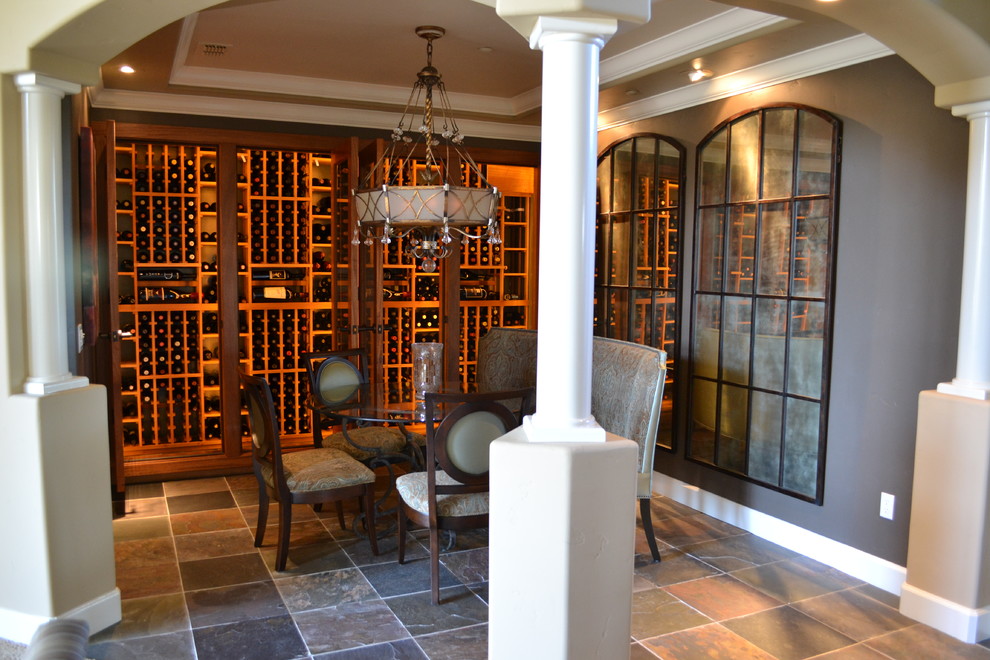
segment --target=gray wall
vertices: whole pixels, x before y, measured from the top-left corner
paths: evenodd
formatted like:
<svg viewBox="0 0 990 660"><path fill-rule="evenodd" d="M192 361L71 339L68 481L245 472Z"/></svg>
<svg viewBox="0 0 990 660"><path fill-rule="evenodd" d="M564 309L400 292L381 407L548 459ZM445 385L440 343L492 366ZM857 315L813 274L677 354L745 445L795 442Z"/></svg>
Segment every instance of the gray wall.
<svg viewBox="0 0 990 660"><path fill-rule="evenodd" d="M602 132L599 137L600 149L635 132L655 132L677 139L688 149L682 248L684 256L680 386L686 385L689 316L693 247L695 149L706 134L724 119L746 110L777 102L805 104L831 112L843 121L843 145L839 194L837 268L827 457L823 506L803 502L683 459L684 438L673 453L659 451L658 466L663 473L903 566L906 561L918 393L954 377L964 219L968 127L966 121L933 106L933 86L899 58L894 56ZM881 490L897 496L895 519L888 522L877 515ZM682 386L679 401L687 400Z"/></svg>

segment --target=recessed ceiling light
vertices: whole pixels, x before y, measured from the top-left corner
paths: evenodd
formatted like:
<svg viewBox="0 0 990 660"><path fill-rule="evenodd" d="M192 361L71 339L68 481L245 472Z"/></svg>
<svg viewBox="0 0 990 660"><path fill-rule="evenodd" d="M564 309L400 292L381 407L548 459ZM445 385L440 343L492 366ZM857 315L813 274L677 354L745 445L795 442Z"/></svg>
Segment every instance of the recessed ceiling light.
<svg viewBox="0 0 990 660"><path fill-rule="evenodd" d="M630 88L630 89L625 90L625 95L632 97L640 94L640 90L634 88Z"/></svg>
<svg viewBox="0 0 990 660"><path fill-rule="evenodd" d="M712 71L708 69L697 68L690 70L687 74L691 82L696 82L712 77L713 73Z"/></svg>
<svg viewBox="0 0 990 660"><path fill-rule="evenodd" d="M119 71L126 74L131 74L135 72L135 69L129 65L126 65L126 64L119 67Z"/></svg>
<svg viewBox="0 0 990 660"><path fill-rule="evenodd" d="M478 48L478 50L483 53L492 53L494 49L491 47L483 46Z"/></svg>

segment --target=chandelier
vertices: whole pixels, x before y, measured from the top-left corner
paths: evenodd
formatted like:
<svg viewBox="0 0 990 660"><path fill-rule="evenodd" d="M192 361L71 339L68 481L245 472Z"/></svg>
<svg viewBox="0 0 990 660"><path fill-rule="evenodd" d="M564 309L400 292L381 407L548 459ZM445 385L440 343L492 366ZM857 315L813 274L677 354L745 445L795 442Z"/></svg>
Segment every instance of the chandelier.
<svg viewBox="0 0 990 660"><path fill-rule="evenodd" d="M409 237L404 251L419 262L425 272L435 272L437 261L451 254L452 234L471 240L485 239L494 245L501 242L496 217L500 193L491 185L463 146L463 137L452 115L445 87L440 73L432 64L433 41L444 35L445 29L435 26L419 26L414 32L427 41L427 64L419 73L397 127L392 131L391 140L381 157L362 182L362 187L353 191L356 220L351 243L371 245L376 241L389 245L393 238ZM470 173L483 187L464 186L464 173ZM373 182L379 176L385 182L373 188Z"/></svg>

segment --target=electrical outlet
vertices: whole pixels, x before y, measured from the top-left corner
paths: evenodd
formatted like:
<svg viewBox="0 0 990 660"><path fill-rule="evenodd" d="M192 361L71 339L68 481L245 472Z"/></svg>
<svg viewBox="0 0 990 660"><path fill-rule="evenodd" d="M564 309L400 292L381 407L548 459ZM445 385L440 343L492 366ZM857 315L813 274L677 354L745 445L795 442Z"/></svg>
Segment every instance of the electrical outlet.
<svg viewBox="0 0 990 660"><path fill-rule="evenodd" d="M880 517L890 520L893 520L895 507L895 497L893 494L882 492L880 500Z"/></svg>

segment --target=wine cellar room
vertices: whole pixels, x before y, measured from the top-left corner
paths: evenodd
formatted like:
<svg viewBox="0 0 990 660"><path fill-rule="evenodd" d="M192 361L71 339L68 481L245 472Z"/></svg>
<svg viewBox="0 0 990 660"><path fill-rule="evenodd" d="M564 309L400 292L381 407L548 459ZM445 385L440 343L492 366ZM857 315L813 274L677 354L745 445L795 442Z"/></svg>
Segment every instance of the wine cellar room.
<svg viewBox="0 0 990 660"><path fill-rule="evenodd" d="M502 242L467 239L431 273L406 254L407 237L388 242L355 240L351 193L383 153L382 139L200 128L123 122L95 118L91 123L95 209L92 252L107 288L97 307L108 327L118 328L107 355L95 355L94 365L111 391L111 432L115 437L114 479L120 489L127 482L249 470L250 432L241 408L237 371L263 376L271 384L285 446L312 446L312 413L305 403L310 391L302 353L366 348L373 378L384 383L387 403L411 401L412 342L442 342L445 347L445 377L469 389L475 380L479 339L492 327L535 327L538 152L524 142L504 148L482 146L471 150L484 177L501 192L496 211ZM410 160L400 177L412 181L423 163ZM481 185L465 164L468 185Z"/></svg>

